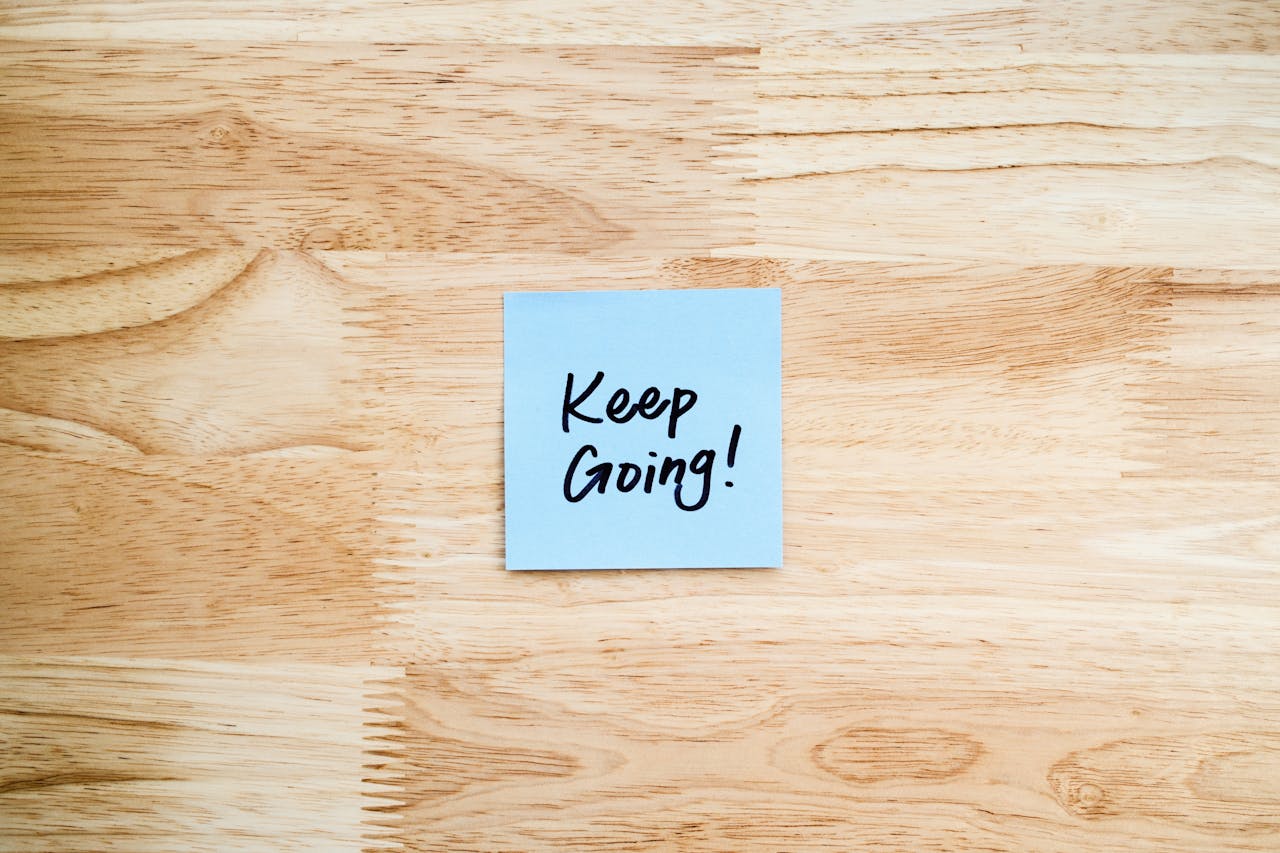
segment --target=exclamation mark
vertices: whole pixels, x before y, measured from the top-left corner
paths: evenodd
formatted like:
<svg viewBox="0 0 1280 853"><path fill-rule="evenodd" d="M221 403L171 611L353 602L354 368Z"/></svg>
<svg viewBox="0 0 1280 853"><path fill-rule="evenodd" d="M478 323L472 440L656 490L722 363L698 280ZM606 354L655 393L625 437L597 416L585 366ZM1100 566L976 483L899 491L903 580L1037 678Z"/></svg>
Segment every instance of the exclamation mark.
<svg viewBox="0 0 1280 853"><path fill-rule="evenodd" d="M727 467L732 468L736 460L736 454L741 433L741 426L736 424L733 428L727 454ZM726 487L733 487L734 483L731 481L725 481Z"/></svg>

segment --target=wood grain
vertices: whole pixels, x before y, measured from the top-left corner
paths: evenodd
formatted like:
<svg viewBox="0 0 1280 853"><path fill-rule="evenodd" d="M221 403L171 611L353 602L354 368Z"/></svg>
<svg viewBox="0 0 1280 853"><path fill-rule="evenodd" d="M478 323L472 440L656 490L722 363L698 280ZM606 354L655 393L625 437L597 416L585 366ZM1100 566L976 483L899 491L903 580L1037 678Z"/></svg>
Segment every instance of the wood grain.
<svg viewBox="0 0 1280 853"><path fill-rule="evenodd" d="M1150 376L1134 391L1144 402L1145 431L1151 438L1144 456L1152 464L1151 472L1184 477L1212 476L1247 480L1275 477L1280 470L1276 437L1280 432L1280 383L1276 382L1280 364L1274 344L1280 333L1280 313L1276 312L1278 275L1273 272L1224 274L1220 271L1184 270L1172 277L1179 295L1178 310L1169 315L1162 349L1153 353Z"/></svg>
<svg viewBox="0 0 1280 853"><path fill-rule="evenodd" d="M0 651L28 655L96 655L354 663L375 660L384 648L382 609L375 560L384 555L369 508L376 504L376 472L369 462L285 458L224 461L72 455L5 448L0 455L5 474L0 489L7 522L0 527L0 598L9 606Z"/></svg>
<svg viewBox="0 0 1280 853"><path fill-rule="evenodd" d="M897 259L937 258L1011 262L1216 266L1229 256L1232 266L1273 266L1280 233L1280 139L1271 106L1280 96L1280 62L1274 57L1230 57L965 54L910 56L770 49L742 64L756 91L754 129L730 157L747 175L757 219L756 245L742 251L768 256Z"/></svg>
<svg viewBox="0 0 1280 853"><path fill-rule="evenodd" d="M728 113L743 106L729 100L716 60L727 50L659 48L555 48L334 45L76 45L0 42L0 74L6 97L0 107L0 160L9 176L0 192L0 246L12 248L97 244L198 247L237 245L391 250L631 252L653 249L699 251L745 239L739 207L729 177L715 166L715 148L736 125Z"/></svg>
<svg viewBox="0 0 1280 853"><path fill-rule="evenodd" d="M1249 729L1206 733L1205 715L1231 716L1238 707L1200 705L1188 712L1072 693L969 692L950 686L941 697L911 679L892 686L831 678L807 696L793 696L750 718L680 737L630 736L598 716L591 727L564 723L562 708L520 728L494 715L472 715L438 699L409 718L432 735L410 743L409 754L423 756L408 787L426 802L405 812L406 823L425 827L405 847L415 850L510 848L592 850L608 847L704 850L799 848L817 850L1027 850L1133 849L1146 850L1266 850L1275 846L1275 790L1265 781L1275 766L1274 734ZM464 790L429 790L432 769L443 766ZM450 693L450 683L431 678L413 682L423 698ZM832 760L832 743L851 745L845 764ZM500 772L506 785L494 784L481 768ZM1160 732L1144 738L1119 733ZM528 745L557 745L551 752Z"/></svg>
<svg viewBox="0 0 1280 853"><path fill-rule="evenodd" d="M626 254L689 252L770 256L1144 265L1271 267L1280 233L1280 144L1271 106L1280 96L1280 64L1270 56L915 54L908 56L825 51L613 48L248 46L228 44L46 47L38 41L4 48L7 136L0 153L15 174L0 193L0 246L63 247L92 242L162 246L262 245L291 248Z"/></svg>
<svg viewBox="0 0 1280 853"><path fill-rule="evenodd" d="M349 299L340 286L304 256L204 251L112 272L18 286L11 298L13 331L25 326L26 339L0 342L0 394L11 420L28 419L27 447L60 449L54 425L73 423L80 436L96 435L102 448L137 454L265 454L301 448L321 453L361 447L360 401L352 399L350 381L359 371L350 361L345 323L360 319L347 313ZM64 299L78 306L76 313L57 311ZM112 298L127 291L130 300ZM270 386L256 381L269 376Z"/></svg>
<svg viewBox="0 0 1280 853"><path fill-rule="evenodd" d="M394 671L362 667L198 663L89 658L0 657L0 739L6 750L0 773L0 843L10 851L191 850L325 850L383 846L365 823L371 798L386 787L368 778L369 729L363 728L366 679L393 677Z"/></svg>
<svg viewBox="0 0 1280 853"><path fill-rule="evenodd" d="M1134 0L1121 4L1089 0L1005 0L910 0L906 2L787 2L763 5L732 0L704 0L682 3L666 0L640 4L611 0L486 0L407 5L397 0L365 0L332 8L295 0L267 5L253 0L188 0L179 4L162 0L136 0L127 4L70 0L10 0L0 12L0 38L154 39L181 42L193 37L247 41L439 41L500 44L706 45L820 44L866 49L916 49L997 48L1022 51L1213 52L1274 52L1280 44L1280 10L1265 0Z"/></svg>

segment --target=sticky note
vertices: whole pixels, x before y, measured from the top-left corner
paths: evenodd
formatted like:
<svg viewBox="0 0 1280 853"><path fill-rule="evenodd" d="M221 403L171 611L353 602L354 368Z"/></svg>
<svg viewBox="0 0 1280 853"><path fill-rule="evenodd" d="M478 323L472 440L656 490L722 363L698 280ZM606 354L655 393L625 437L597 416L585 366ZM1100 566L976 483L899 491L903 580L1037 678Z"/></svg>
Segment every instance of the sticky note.
<svg viewBox="0 0 1280 853"><path fill-rule="evenodd" d="M781 302L779 289L725 289L506 293L504 301L504 404L506 567L513 570L654 568L780 567L782 559L781 350Z"/></svg>

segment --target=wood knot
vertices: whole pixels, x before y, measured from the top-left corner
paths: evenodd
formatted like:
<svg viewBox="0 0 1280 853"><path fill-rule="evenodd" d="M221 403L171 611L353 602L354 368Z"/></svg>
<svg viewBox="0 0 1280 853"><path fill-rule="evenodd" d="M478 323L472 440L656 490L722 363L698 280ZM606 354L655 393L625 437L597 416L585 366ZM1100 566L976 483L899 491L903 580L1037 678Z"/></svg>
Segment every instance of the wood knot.
<svg viewBox="0 0 1280 853"><path fill-rule="evenodd" d="M980 743L964 733L935 729L851 728L814 747L812 757L816 764L829 773L846 781L861 784L906 780L937 781L956 777L967 771L985 751Z"/></svg>
<svg viewBox="0 0 1280 853"><path fill-rule="evenodd" d="M1201 831L1234 834L1276 832L1280 821L1280 732L1231 731L1181 734L1115 740L1071 753L1050 768L1047 780L1057 802L1068 814L1085 819L1138 816L1191 826Z"/></svg>
<svg viewBox="0 0 1280 853"><path fill-rule="evenodd" d="M1067 806L1072 812L1082 815L1098 815L1107 813L1106 804L1107 797L1105 789L1095 783L1086 781L1073 786L1069 789L1067 797Z"/></svg>
<svg viewBox="0 0 1280 853"><path fill-rule="evenodd" d="M1049 781L1055 797L1061 807L1070 814L1089 819L1118 815L1121 810L1113 800L1105 787L1096 780L1096 775L1081 776L1089 771L1069 761L1060 763L1050 770Z"/></svg>
<svg viewBox="0 0 1280 853"><path fill-rule="evenodd" d="M222 112L202 116L198 134L206 144L214 148L235 151L253 145L257 140L259 134L253 123L244 116Z"/></svg>

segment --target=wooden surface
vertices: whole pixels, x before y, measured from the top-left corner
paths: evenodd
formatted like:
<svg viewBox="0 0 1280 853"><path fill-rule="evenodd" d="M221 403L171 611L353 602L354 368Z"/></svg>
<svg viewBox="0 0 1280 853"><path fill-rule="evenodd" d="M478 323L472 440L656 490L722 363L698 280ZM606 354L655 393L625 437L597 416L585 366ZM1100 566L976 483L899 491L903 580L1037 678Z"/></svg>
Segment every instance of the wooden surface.
<svg viewBox="0 0 1280 853"><path fill-rule="evenodd" d="M0 6L0 850L742 850L1256 851L1280 849L1280 128L1280 15L1272 2L787 4L451 3L424 5L20 2ZM501 293L509 289L780 286L784 302L785 567L777 571L506 573L502 570Z"/></svg>

